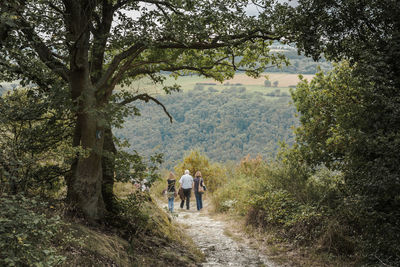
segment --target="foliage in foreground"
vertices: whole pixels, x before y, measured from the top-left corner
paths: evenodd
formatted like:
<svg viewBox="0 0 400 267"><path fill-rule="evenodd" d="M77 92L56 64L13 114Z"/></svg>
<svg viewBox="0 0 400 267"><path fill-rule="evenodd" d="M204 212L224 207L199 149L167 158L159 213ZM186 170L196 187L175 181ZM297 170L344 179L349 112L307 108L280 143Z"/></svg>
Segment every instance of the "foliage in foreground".
<svg viewBox="0 0 400 267"><path fill-rule="evenodd" d="M0 191L14 194L27 191L34 192L47 193L58 191L62 185L61 178L68 170L68 161L76 152L68 145L72 132L70 125L71 115L65 106L69 106L64 97L65 93L62 88L53 94L38 92L30 88L18 88L0 97L0 111L1 115L0 122Z"/></svg>
<svg viewBox="0 0 400 267"><path fill-rule="evenodd" d="M63 254L65 249L73 243L78 244L81 240L75 237L71 231L65 231L67 224L62 220L60 216L54 214L51 210L55 208L48 203L37 198L31 198L20 195L7 195L5 194L0 197L0 265L5 266L55 266L63 263L66 258Z"/></svg>
<svg viewBox="0 0 400 267"><path fill-rule="evenodd" d="M217 212L226 212L242 216L248 225L255 227L274 235L277 240L290 243L296 246L310 247L336 255L353 255L356 246L355 237L351 233L345 217L345 212L339 212L342 208L339 201L341 197L340 188L343 182L342 175L323 168L312 174L307 167L283 161L271 162L264 161L261 157L253 158L246 157L231 173L229 181L225 186L218 189L214 194L212 200Z"/></svg>
<svg viewBox="0 0 400 267"><path fill-rule="evenodd" d="M0 266L7 266L159 266L167 263L173 266L189 266L202 260L203 255L195 247L189 238L171 222L167 215L156 206L147 193L135 191L126 198L118 200L118 213L107 218L106 228L100 227L88 227L76 220L63 216L59 205L53 205L43 199L17 195L7 195L3 194L0 198Z"/></svg>
<svg viewBox="0 0 400 267"><path fill-rule="evenodd" d="M398 240L400 239L400 201L399 196L400 184L398 178L400 174L398 166L399 159L398 148L399 141L398 106L395 100L398 96L398 92L392 88L381 88L377 90L376 86L382 86L360 74L360 66L350 67L347 63L343 63L327 74L319 73L311 83L301 82L293 95L298 111L302 114L300 118L301 124L296 133L298 148L303 158L313 169L324 164L332 170L343 172L344 184L342 190L344 199L342 201L348 211L352 214L351 223L354 230L362 241L362 251L371 261L379 260L396 265L400 263L400 248Z"/></svg>
<svg viewBox="0 0 400 267"><path fill-rule="evenodd" d="M347 60L350 68L336 68L333 73L325 75L320 74L316 80L308 84L302 83L298 92L293 94L299 110L303 115L303 124L298 140L301 148L309 155L310 162L314 165L325 164L344 172L346 203L354 215L351 224L361 240L363 253L370 261L385 265L400 266L400 200L399 196L400 186L399 149L400 133L400 69L398 63L400 59L400 12L399 1L392 0L341 1L319 0L299 1L288 19L288 24L298 35L292 36L300 50L316 58L322 55L337 62Z"/></svg>
<svg viewBox="0 0 400 267"><path fill-rule="evenodd" d="M398 241L400 237L399 192L397 150L399 140L396 128L390 127L395 119L392 112L382 100L392 101L383 96L384 92L377 92L372 83L364 81L346 62L326 74L320 72L311 83L303 81L292 95L300 115L301 126L296 130L296 143L291 149L285 148L275 163L268 163L258 159L245 159L231 175L227 186L218 189L214 195L215 206L218 211L231 211L246 216L248 223L264 229L272 230L284 240L329 251L337 255L354 255L370 263L399 264L400 247ZM386 110L388 113L381 114L380 110Z"/></svg>

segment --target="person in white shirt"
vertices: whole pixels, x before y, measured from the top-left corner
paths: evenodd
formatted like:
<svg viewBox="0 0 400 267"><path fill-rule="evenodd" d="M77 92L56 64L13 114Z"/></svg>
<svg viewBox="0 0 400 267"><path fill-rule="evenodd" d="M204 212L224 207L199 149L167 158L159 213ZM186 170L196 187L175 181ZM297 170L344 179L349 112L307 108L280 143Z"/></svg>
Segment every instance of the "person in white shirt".
<svg viewBox="0 0 400 267"><path fill-rule="evenodd" d="M193 178L190 174L189 170L185 170L185 174L181 177L179 181L180 185L183 190L184 196L185 196L184 200L182 200L180 207L183 208L184 206L184 202L186 199L186 209L189 210L190 206L190 201L191 191L193 187Z"/></svg>

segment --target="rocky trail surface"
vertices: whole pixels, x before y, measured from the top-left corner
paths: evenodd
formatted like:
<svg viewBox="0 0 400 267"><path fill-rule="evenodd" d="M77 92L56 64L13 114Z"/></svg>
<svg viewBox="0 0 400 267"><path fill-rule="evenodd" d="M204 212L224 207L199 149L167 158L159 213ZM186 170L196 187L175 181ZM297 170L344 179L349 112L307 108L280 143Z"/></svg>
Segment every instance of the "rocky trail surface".
<svg viewBox="0 0 400 267"><path fill-rule="evenodd" d="M233 233L237 231L236 227L229 225L225 222L212 217L207 211L207 201L203 210L199 212L196 210L195 201L191 201L191 210L180 209L178 202L175 202L174 220L181 224L198 247L202 250L206 257L205 262L200 266L249 266L261 266L276 267L276 265L265 256L260 254L256 249L251 246L246 238L240 237Z"/></svg>

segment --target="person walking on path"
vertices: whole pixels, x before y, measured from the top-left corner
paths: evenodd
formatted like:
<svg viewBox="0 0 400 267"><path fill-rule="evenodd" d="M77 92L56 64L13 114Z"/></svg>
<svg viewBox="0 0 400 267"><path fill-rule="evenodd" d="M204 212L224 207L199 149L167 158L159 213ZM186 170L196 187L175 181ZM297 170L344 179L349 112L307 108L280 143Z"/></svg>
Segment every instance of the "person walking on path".
<svg viewBox="0 0 400 267"><path fill-rule="evenodd" d="M184 175L180 178L179 182L183 191L185 197L186 203L186 209L189 210L190 206L190 201L191 191L193 187L193 178L190 174L189 170L185 170ZM180 206L182 209L184 205L184 201L182 201Z"/></svg>
<svg viewBox="0 0 400 267"><path fill-rule="evenodd" d="M176 182L175 175L171 172L170 171L169 177L167 181L167 188L168 204L168 208L171 213L173 212L174 206L174 200L177 194L175 186Z"/></svg>
<svg viewBox="0 0 400 267"><path fill-rule="evenodd" d="M181 200L181 202L180 206L182 207L184 206L185 196L183 192L183 188L181 186L178 191L178 194Z"/></svg>
<svg viewBox="0 0 400 267"><path fill-rule="evenodd" d="M197 171L195 175L194 182L194 189L195 199L196 197L197 210L200 211L203 207L202 200L202 196L204 192L204 180L203 179L200 171ZM203 190L199 190L199 189L203 189Z"/></svg>

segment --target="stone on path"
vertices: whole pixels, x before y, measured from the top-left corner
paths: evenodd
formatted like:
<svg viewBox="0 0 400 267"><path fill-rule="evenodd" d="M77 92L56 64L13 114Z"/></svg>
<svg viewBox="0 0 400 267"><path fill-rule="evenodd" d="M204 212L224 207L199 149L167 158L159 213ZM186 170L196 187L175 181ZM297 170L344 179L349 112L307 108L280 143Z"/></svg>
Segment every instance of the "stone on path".
<svg viewBox="0 0 400 267"><path fill-rule="evenodd" d="M197 212L195 201L191 201L191 210L180 209L179 204L175 202L175 212L178 216L174 219L180 223L186 225L185 229L187 233L193 240L198 247L202 250L206 257L206 261L201 265L206 267L213 266L259 266L276 267L277 265L267 259L267 257L259 254L257 250L249 247L244 240L235 240L225 234L227 230L229 231L228 227L224 222L216 220L207 215L206 211Z"/></svg>

